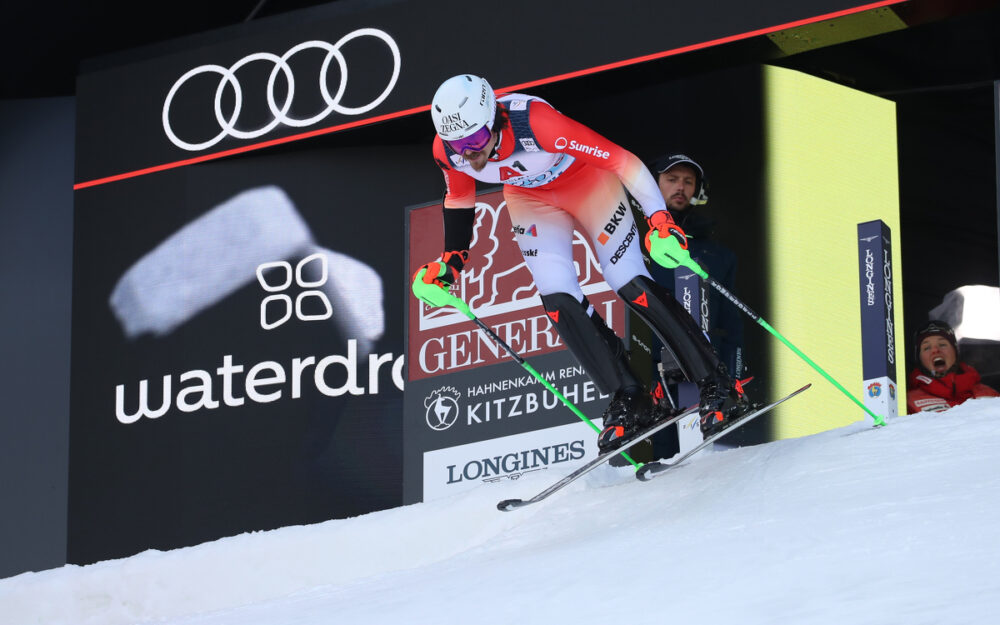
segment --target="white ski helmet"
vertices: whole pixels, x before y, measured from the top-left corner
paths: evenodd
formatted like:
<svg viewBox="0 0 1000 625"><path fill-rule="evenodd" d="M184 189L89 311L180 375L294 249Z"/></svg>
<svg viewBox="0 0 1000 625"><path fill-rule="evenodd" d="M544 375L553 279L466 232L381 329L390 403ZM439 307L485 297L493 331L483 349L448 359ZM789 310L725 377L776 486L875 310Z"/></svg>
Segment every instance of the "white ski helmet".
<svg viewBox="0 0 1000 625"><path fill-rule="evenodd" d="M489 83L483 78L469 74L461 74L448 79L439 86L432 100L431 113L437 134L445 141L454 141L468 137L485 127L492 130L496 106L496 97Z"/></svg>

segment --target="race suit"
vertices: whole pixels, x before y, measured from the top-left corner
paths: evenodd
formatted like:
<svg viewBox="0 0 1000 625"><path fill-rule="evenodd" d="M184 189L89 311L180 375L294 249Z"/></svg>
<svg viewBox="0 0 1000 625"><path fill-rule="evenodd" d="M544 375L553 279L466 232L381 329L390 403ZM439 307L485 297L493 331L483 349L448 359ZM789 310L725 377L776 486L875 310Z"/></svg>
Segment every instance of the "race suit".
<svg viewBox="0 0 1000 625"><path fill-rule="evenodd" d="M649 277L639 248L641 241L623 186L637 199L647 217L666 207L655 180L636 156L581 124L559 113L543 99L521 94L508 94L497 100L507 111L511 123L500 131L495 152L482 171L476 171L437 136L433 146L434 157L444 173L447 189L444 201L445 209L475 207L475 180L503 185L504 196L518 244L541 295L567 293L583 299L572 257L574 219L594 246L605 279L615 292L638 275Z"/></svg>

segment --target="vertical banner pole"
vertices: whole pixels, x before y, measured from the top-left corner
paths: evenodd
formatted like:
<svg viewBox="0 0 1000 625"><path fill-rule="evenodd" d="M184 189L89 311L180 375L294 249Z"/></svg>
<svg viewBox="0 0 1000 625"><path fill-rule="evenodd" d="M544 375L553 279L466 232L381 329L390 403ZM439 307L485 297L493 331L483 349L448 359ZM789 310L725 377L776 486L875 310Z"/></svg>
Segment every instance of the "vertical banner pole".
<svg viewBox="0 0 1000 625"><path fill-rule="evenodd" d="M707 292L700 277L687 267L680 266L674 269L674 289L675 297L693 318L697 321L700 328L707 333L709 323L707 301ZM688 419L682 424L678 424L678 442L682 453L700 443L703 437L699 428L687 427ZM696 404L700 402L700 394L697 385L690 381L682 381L677 384L678 405L685 406Z"/></svg>
<svg viewBox="0 0 1000 625"><path fill-rule="evenodd" d="M898 385L896 379L896 354L893 304L894 300L891 231L881 219L858 224L859 280L862 356L863 395L866 406L876 413L891 418L898 415Z"/></svg>

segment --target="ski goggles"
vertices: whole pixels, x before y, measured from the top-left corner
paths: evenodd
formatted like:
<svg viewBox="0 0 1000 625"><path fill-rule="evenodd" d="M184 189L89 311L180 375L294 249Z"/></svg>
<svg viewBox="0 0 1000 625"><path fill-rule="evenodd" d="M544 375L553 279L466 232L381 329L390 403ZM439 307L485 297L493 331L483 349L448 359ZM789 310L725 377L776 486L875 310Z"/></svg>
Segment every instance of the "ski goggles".
<svg viewBox="0 0 1000 625"><path fill-rule="evenodd" d="M455 140L445 141L452 150L460 155L464 154L466 151L479 152L483 150L487 145L492 135L492 131L489 127L485 125L478 130L467 137Z"/></svg>

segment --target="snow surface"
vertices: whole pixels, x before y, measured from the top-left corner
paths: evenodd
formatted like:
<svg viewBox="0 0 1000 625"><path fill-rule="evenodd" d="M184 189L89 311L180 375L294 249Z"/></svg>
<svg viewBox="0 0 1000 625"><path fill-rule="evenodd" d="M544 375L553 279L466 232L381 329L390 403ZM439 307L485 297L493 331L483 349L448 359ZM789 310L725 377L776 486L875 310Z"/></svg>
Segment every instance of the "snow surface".
<svg viewBox="0 0 1000 625"><path fill-rule="evenodd" d="M900 416L878 430L863 422L821 434L739 449L707 451L649 484L634 480L629 469L603 467L542 503L504 514L494 507L501 498L529 498L562 474L555 469L530 474L518 481L484 485L455 497L320 524L247 534L168 552L150 551L125 559L24 574L0 581L0 624L113 625L150 622L191 625L534 623L736 623L923 624L996 622L1000 601L1000 398L972 400L947 412Z"/></svg>

